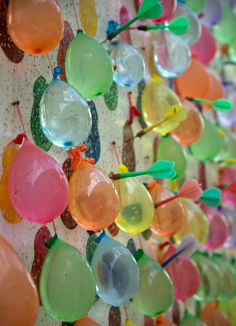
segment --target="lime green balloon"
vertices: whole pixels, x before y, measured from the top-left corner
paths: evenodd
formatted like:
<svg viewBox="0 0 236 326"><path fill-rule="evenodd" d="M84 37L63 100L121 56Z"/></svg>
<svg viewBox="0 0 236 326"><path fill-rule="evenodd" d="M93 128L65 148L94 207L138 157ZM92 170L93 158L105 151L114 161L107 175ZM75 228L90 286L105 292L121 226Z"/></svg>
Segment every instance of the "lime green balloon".
<svg viewBox="0 0 236 326"><path fill-rule="evenodd" d="M186 311L183 319L180 324L180 326L206 326L206 324L196 317L192 315L187 312Z"/></svg>
<svg viewBox="0 0 236 326"><path fill-rule="evenodd" d="M230 8L224 6L223 11L223 16L219 23L213 27L213 33L216 39L219 43L224 44L230 45L232 42L236 40L236 32L235 34L236 26L236 17L234 13Z"/></svg>
<svg viewBox="0 0 236 326"><path fill-rule="evenodd" d="M192 257L192 258L195 262L200 272L201 280L200 286L198 292L195 296L197 300L202 301L209 302L218 300L222 291L223 285L223 274L217 265L209 258L202 253L198 252L196 252Z"/></svg>
<svg viewBox="0 0 236 326"><path fill-rule="evenodd" d="M202 10L204 9L204 7L206 0L187 0L186 3L195 13L199 13L203 11Z"/></svg>
<svg viewBox="0 0 236 326"><path fill-rule="evenodd" d="M182 176L185 172L187 166L187 162L183 147L177 142L174 139L171 135L166 136L162 137L158 145L157 159L160 160L170 160L175 162L174 171L175 169L176 174L176 178L178 178Z"/></svg>
<svg viewBox="0 0 236 326"><path fill-rule="evenodd" d="M225 301L227 302L221 302L220 305L220 310L226 314L232 322L235 322L236 320L236 308L235 310L236 304L236 297L230 300ZM234 325L233 323L232 325Z"/></svg>
<svg viewBox="0 0 236 326"><path fill-rule="evenodd" d="M51 247L45 260L43 266L40 279L40 295L42 303L48 315L55 320L61 321L72 322L81 318L86 315L95 301L95 297L96 291L94 277L90 266L83 255L73 246L60 240L56 237L49 239Z"/></svg>
<svg viewBox="0 0 236 326"><path fill-rule="evenodd" d="M173 293L173 286L171 281L166 271L156 262L151 258L144 253L143 250L138 250L135 255L138 265L140 273L140 286L138 290L133 297L132 303L134 307L142 313L151 317L154 318L158 315L168 310L168 308L172 305L174 300Z"/></svg>
<svg viewBox="0 0 236 326"><path fill-rule="evenodd" d="M203 132L199 140L192 144L190 148L193 155L198 159L202 161L207 161L212 160L217 156L220 151L221 145L221 138L217 129L215 125L207 119L205 117L204 121L205 123L205 127Z"/></svg>
<svg viewBox="0 0 236 326"><path fill-rule="evenodd" d="M214 161L218 162L227 159L232 158L236 158L236 139L234 134L228 128L224 126L220 126L219 128L221 141L221 146L219 154L214 158Z"/></svg>
<svg viewBox="0 0 236 326"><path fill-rule="evenodd" d="M113 71L112 62L110 57L102 45L93 38L80 31L70 44L66 54L65 64L66 76L69 83L76 88L83 97L90 100L98 96L104 95L111 87L113 80Z"/></svg>

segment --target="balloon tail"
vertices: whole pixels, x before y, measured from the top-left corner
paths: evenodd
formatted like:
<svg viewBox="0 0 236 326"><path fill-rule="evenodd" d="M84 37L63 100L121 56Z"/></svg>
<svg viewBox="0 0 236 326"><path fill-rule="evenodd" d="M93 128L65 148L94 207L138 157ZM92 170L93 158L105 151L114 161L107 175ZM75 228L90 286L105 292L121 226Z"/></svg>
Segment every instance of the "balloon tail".
<svg viewBox="0 0 236 326"><path fill-rule="evenodd" d="M122 164L120 162L118 151L117 148L116 143L114 140L112 143L112 146L115 157L117 165L118 165Z"/></svg>
<svg viewBox="0 0 236 326"><path fill-rule="evenodd" d="M52 224L55 235L57 235L57 230L54 220L52 220Z"/></svg>
<svg viewBox="0 0 236 326"><path fill-rule="evenodd" d="M49 67L52 73L53 74L54 74L54 70L53 67L49 54L46 54L46 55L48 62Z"/></svg>
<svg viewBox="0 0 236 326"><path fill-rule="evenodd" d="M18 116L20 121L21 126L24 133L26 136L26 131L23 121L22 114L20 108L20 102L18 101L16 101L12 103L13 107L14 105L17 111Z"/></svg>

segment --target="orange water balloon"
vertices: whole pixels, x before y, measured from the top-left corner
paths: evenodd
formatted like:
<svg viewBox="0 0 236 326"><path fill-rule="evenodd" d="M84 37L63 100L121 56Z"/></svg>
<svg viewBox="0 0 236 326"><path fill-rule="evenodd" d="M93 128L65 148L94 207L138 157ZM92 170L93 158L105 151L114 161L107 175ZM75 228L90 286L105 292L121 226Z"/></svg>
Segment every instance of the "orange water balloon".
<svg viewBox="0 0 236 326"><path fill-rule="evenodd" d="M10 0L9 4L7 20L8 26L8 31L12 40L16 45L19 48L27 53L35 55L48 53L57 46L62 38L64 25L60 8L56 0L26 0L22 1L16 0Z"/></svg>
<svg viewBox="0 0 236 326"><path fill-rule="evenodd" d="M79 320L74 323L74 326L100 326L100 324L99 324L93 320L86 316L84 317L83 318Z"/></svg>
<svg viewBox="0 0 236 326"><path fill-rule="evenodd" d="M199 111L195 106L194 104L189 101L185 100L183 100L183 104L187 109L187 118L182 122L180 124L172 133L172 135L175 139L177 141L182 145L184 146L188 146L192 144L199 139L203 131L204 127L204 121Z"/></svg>
<svg viewBox="0 0 236 326"><path fill-rule="evenodd" d="M232 325L230 321L226 315L218 308L217 309L217 304L213 303L210 303L205 306L200 315L200 319L208 326L230 326Z"/></svg>
<svg viewBox="0 0 236 326"><path fill-rule="evenodd" d="M177 198L166 204L162 205L155 209L154 216L151 226L151 230L157 235L163 237L167 237L172 235L176 233L181 227L184 220L184 210L182 205ZM149 190L152 198L155 203L157 203L168 198L173 196L173 193L166 189L162 186L157 183L154 187Z"/></svg>
<svg viewBox="0 0 236 326"><path fill-rule="evenodd" d="M108 227L114 222L119 210L119 201L118 194L110 178L100 169L85 161L82 161L69 179L70 196L69 203L69 210L75 220L82 228L93 231L98 231Z"/></svg>
<svg viewBox="0 0 236 326"><path fill-rule="evenodd" d="M213 73L209 71L210 82L210 86L208 92L205 97L206 99L214 101L215 100L219 99L224 98L225 94L223 85L219 77L218 77Z"/></svg>

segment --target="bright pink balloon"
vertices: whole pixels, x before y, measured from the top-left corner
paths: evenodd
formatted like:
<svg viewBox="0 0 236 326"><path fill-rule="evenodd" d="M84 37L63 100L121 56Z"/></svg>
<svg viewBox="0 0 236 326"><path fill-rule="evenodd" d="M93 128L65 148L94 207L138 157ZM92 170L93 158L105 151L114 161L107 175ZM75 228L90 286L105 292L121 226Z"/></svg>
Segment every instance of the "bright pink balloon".
<svg viewBox="0 0 236 326"><path fill-rule="evenodd" d="M54 159L41 149L26 139L23 145L17 154L9 171L9 180L8 184L9 194L12 204L20 216L34 223L45 224L51 221L62 213L65 209L68 202L69 192L68 181L63 171Z"/></svg>
<svg viewBox="0 0 236 326"><path fill-rule="evenodd" d="M174 288L174 296L176 300L184 301L192 297L197 293L200 283L200 275L197 267L193 261L189 258L184 256L180 256L176 258L165 268L169 275L172 281ZM165 260L176 252L176 250L172 245L168 250L163 260Z"/></svg>
<svg viewBox="0 0 236 326"><path fill-rule="evenodd" d="M209 222L210 231L208 240L205 243L203 247L209 251L212 251L220 247L224 244L227 239L229 233L227 220L226 219L217 209L211 208L206 208L205 211L207 217Z"/></svg>
<svg viewBox="0 0 236 326"><path fill-rule="evenodd" d="M192 53L200 62L204 64L208 64L214 57L216 53L217 49L217 46L216 41L214 37L210 31L203 25L202 26L202 32L200 37L199 40L190 47Z"/></svg>
<svg viewBox="0 0 236 326"><path fill-rule="evenodd" d="M158 23L171 20L176 9L177 5L177 0L162 0L161 3L163 8L163 12L161 16L159 18L155 19L151 19L149 20L155 23ZM141 5L143 1L141 0L139 0L139 6Z"/></svg>

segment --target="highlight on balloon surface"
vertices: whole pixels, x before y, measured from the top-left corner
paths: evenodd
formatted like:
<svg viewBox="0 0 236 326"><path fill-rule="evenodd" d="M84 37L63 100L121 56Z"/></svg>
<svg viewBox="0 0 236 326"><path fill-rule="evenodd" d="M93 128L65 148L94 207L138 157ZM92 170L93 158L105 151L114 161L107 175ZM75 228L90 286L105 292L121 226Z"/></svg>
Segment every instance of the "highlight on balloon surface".
<svg viewBox="0 0 236 326"><path fill-rule="evenodd" d="M96 288L95 290L95 282L93 274L89 264L83 255L79 251L78 249L54 236L53 238L49 239L46 243L49 249L48 254L44 262L40 279L40 296L43 306L50 317L55 320L62 321L73 322L85 316L95 301Z"/></svg>
<svg viewBox="0 0 236 326"><path fill-rule="evenodd" d="M137 234L142 232L146 230L150 225L152 221L154 213L154 208L152 199L150 195L144 185L136 178L131 178L115 181L114 184L119 196L120 204L120 209L115 221L118 226L122 231L133 234Z"/></svg>
<svg viewBox="0 0 236 326"><path fill-rule="evenodd" d="M173 286L171 281L168 275L164 269L156 262L152 258L148 256L141 249L136 252L135 257L136 258L140 273L140 286L138 290L135 294L132 299L132 306L139 311L144 314L150 316L154 318L159 314L164 313L172 305L173 301ZM162 293L162 296L159 294Z"/></svg>
<svg viewBox="0 0 236 326"><path fill-rule="evenodd" d="M15 326L20 325L31 326L35 324L38 316L39 302L37 289L29 272L26 268L14 249L1 235L0 237L0 259L2 264L0 272L0 283L1 287L0 302L1 307L0 312L0 318L5 324Z"/></svg>
<svg viewBox="0 0 236 326"><path fill-rule="evenodd" d="M66 76L68 81L85 99L90 100L98 96L104 95L111 87L113 80L113 71L112 62L110 57L102 45L93 38L85 34L81 31L79 31L76 36L69 45L66 55L65 64Z"/></svg>
<svg viewBox="0 0 236 326"><path fill-rule="evenodd" d="M220 78L213 72L209 70L208 69L208 74L210 78L210 86L206 95L205 98L209 100L217 100L225 97L225 92L223 84ZM224 115L226 114L224 111Z"/></svg>
<svg viewBox="0 0 236 326"><path fill-rule="evenodd" d="M69 202L69 210L77 223L84 229L96 232L108 227L114 222L119 210L119 198L116 190L111 180L102 170L91 164L83 160L73 172L69 182L70 195Z"/></svg>
<svg viewBox="0 0 236 326"><path fill-rule="evenodd" d="M69 196L69 188L67 179L63 171L56 161L45 152L27 139L25 139L23 144L14 159L9 171L8 188L10 200L17 213L23 218L34 223L45 224L51 221L62 213L65 209L67 205Z"/></svg>
<svg viewBox="0 0 236 326"><path fill-rule="evenodd" d="M113 41L110 45L109 49L109 53L111 57L113 64L116 68L114 72L114 81L119 85L123 87L131 88L135 86L142 80L144 75L145 65L142 55L139 50L128 44L121 42L117 41Z"/></svg>
<svg viewBox="0 0 236 326"><path fill-rule="evenodd" d="M50 141L57 146L67 149L80 145L88 138L91 129L92 121L91 113L87 102L77 91L77 90L64 81L58 79L58 75L62 70L57 66L54 70L54 74L52 82L49 85L44 93L40 103L40 120L43 132Z"/></svg>
<svg viewBox="0 0 236 326"><path fill-rule="evenodd" d="M154 216L152 221L151 228L152 232L158 236L165 237L174 235L175 233L179 231L185 219L184 214L185 214L184 209L182 205L178 199L176 199L155 209ZM173 194L162 186L156 183L156 185L149 190L149 191L154 203L157 203L168 198L173 196Z"/></svg>
<svg viewBox="0 0 236 326"><path fill-rule="evenodd" d="M91 264L92 269L95 277L97 293L105 302L113 306L117 307L131 299L138 289L140 284L140 274L138 266L133 256L129 250L120 243L104 234L102 234L100 239L97 239L98 244L94 253Z"/></svg>
<svg viewBox="0 0 236 326"><path fill-rule="evenodd" d="M169 78L174 78L182 74L188 67L190 63L190 51L188 46L183 42L179 36L172 35L171 31L160 31L157 36L156 44L154 50L154 59L155 65L158 71L162 77Z"/></svg>
<svg viewBox="0 0 236 326"><path fill-rule="evenodd" d="M22 3L17 0L10 0L9 3L7 19L8 27L8 31L15 45L23 51L33 55L46 54L55 48L59 43L63 37L64 23L60 7L57 1L53 0L40 1L38 0L24 0Z"/></svg>

